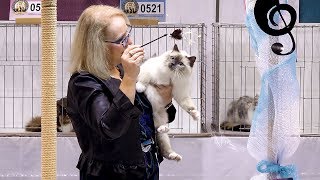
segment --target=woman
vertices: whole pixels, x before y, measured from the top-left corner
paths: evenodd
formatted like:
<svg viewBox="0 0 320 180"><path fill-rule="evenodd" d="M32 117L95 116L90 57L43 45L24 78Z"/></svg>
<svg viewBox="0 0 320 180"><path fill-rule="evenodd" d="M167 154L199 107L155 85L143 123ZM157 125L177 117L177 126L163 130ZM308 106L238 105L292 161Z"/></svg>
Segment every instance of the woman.
<svg viewBox="0 0 320 180"><path fill-rule="evenodd" d="M144 60L144 49L137 45L133 45L130 36L131 29L128 18L121 10L108 6L98 5L87 8L79 18L73 41L71 56L71 71L72 75L69 81L67 99L67 112L71 119L82 152L77 167L80 171L80 180L151 180L159 178L158 164L161 160L157 153L157 147L154 140L155 132L152 117L152 108L149 102L143 94L136 93L135 84L139 71L139 64ZM172 87L157 85L158 91L169 105L172 99ZM173 121L176 110L172 105L168 110L169 120Z"/></svg>

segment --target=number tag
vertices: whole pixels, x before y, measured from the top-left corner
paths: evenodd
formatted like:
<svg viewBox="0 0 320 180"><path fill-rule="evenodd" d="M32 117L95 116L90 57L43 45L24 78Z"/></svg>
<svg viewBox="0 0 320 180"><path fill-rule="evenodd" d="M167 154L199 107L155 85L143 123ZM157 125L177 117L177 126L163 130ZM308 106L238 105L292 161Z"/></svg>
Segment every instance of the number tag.
<svg viewBox="0 0 320 180"><path fill-rule="evenodd" d="M41 16L41 1L39 0L11 0L10 3L10 9L9 20L14 20L17 18L40 18Z"/></svg>
<svg viewBox="0 0 320 180"><path fill-rule="evenodd" d="M153 18L163 22L166 21L166 9L165 4L166 6L166 0L120 0L120 4L123 11L127 14L129 18Z"/></svg>
<svg viewBox="0 0 320 180"><path fill-rule="evenodd" d="M41 1L29 1L29 7L27 13L30 14L36 15L37 13L37 15L41 15Z"/></svg>
<svg viewBox="0 0 320 180"><path fill-rule="evenodd" d="M139 2L139 7L138 14L164 14L164 3L162 2Z"/></svg>

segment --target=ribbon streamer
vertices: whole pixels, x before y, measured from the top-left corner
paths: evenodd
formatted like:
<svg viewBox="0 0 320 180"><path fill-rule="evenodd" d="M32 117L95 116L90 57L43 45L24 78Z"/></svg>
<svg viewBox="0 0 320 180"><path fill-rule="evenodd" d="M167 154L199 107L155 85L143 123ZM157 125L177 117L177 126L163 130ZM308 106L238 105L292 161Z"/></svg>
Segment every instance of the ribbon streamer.
<svg viewBox="0 0 320 180"><path fill-rule="evenodd" d="M297 171L296 167L293 165L281 166L278 164L273 163L269 161L263 160L259 162L257 166L257 170L262 173L277 173L282 178L293 178L294 180L298 180Z"/></svg>

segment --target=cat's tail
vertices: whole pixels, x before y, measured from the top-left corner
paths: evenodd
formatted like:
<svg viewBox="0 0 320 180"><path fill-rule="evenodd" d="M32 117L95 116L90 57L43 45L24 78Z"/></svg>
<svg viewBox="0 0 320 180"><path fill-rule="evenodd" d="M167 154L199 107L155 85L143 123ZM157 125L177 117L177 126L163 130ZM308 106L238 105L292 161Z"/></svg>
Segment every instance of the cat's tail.
<svg viewBox="0 0 320 180"><path fill-rule="evenodd" d="M29 132L41 132L41 116L36 116L32 118L31 121L29 121L25 127L25 130Z"/></svg>

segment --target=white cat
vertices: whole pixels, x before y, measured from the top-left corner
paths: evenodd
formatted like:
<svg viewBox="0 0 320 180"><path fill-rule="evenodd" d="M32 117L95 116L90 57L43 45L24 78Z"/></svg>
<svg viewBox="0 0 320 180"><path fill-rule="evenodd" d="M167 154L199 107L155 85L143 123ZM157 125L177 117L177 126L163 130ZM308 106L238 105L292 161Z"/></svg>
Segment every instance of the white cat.
<svg viewBox="0 0 320 180"><path fill-rule="evenodd" d="M192 116L194 120L200 120L200 114L189 95L191 80L192 68L195 62L196 58L195 56L190 56L184 51L179 51L177 45L174 45L173 51L168 51L157 57L150 58L141 65L136 88L137 92L144 92L151 104L153 109L153 114L154 124L157 131L156 135L158 144L159 145L162 156L168 159L178 161L182 159L180 155L173 151L171 147L169 137L167 133L170 129L167 127L168 119L168 115L165 108L166 104L161 98L154 86L155 85L167 85L172 84L173 88L172 92L174 100L187 112Z"/></svg>

